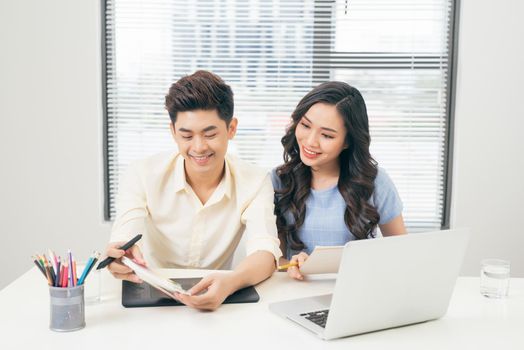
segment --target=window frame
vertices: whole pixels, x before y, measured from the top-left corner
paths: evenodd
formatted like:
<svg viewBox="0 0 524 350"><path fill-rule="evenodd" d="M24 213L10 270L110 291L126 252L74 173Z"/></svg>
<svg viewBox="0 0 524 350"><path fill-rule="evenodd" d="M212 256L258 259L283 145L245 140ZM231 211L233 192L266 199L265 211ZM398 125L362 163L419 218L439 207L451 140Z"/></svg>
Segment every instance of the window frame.
<svg viewBox="0 0 524 350"><path fill-rule="evenodd" d="M443 206L441 222L441 229L446 229L450 228L452 189L455 118L456 88L457 72L460 4L460 0L451 0L450 19L450 25L448 41L448 50L449 54L448 61L449 73L447 77L447 83L446 124L444 148L444 154L445 158L443 162L444 169L443 192ZM108 98L107 91L108 93L108 60L107 37L108 33L106 29L107 0L100 0L101 6L100 5L101 14L100 18L101 58L102 107L103 113L102 132L103 188L103 217L105 222L111 222L110 213L110 206L109 137L108 133L109 127ZM406 63L411 65L413 61L423 57L427 61L431 56L410 57ZM313 66L317 60L323 60L314 51L313 58ZM315 78L312 80L317 83L321 83L323 79ZM338 58L343 57L341 52L334 51ZM378 65L375 68L385 68ZM314 74L315 77L319 77L319 74ZM358 68L362 68L361 64Z"/></svg>

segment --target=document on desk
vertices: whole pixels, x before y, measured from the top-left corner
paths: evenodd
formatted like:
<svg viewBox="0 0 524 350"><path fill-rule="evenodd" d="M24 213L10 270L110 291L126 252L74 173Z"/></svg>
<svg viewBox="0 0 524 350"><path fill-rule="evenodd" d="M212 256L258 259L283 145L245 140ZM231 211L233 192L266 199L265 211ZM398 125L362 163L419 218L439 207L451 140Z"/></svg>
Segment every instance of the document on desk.
<svg viewBox="0 0 524 350"><path fill-rule="evenodd" d="M344 246L316 246L313 251L309 257L301 267L300 272L305 275L314 274L337 273L339 268L343 250Z"/></svg>

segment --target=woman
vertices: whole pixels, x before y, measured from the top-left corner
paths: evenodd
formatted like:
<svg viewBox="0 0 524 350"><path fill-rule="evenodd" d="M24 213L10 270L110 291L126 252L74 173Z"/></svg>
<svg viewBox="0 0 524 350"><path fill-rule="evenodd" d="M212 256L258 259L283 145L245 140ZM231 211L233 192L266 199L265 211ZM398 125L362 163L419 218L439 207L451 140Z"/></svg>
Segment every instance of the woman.
<svg viewBox="0 0 524 350"><path fill-rule="evenodd" d="M298 270L316 245L344 245L349 240L375 238L377 225L384 236L406 233L402 215L402 204L394 185L385 171L379 168L369 152L370 139L366 106L363 98L358 90L343 82L327 82L316 87L301 100L292 115L292 123L282 139L285 163L272 171L272 179L275 190L275 209L282 251L289 261L299 265L288 268L288 274L295 279L304 279Z"/></svg>

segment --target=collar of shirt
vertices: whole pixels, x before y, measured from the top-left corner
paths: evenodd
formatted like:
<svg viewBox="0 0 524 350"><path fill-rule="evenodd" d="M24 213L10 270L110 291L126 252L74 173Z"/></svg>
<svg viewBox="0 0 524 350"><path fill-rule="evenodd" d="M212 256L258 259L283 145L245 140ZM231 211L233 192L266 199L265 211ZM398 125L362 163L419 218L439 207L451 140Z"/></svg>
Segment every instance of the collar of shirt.
<svg viewBox="0 0 524 350"><path fill-rule="evenodd" d="M224 195L230 200L232 193L232 188L233 184L232 180L231 169L228 160L226 156L225 163L225 168L224 175L221 180L217 187L210 198L206 203L207 206L215 203L221 200ZM184 164L185 160L182 155L178 154L175 160L174 183L174 187L175 192L178 192L184 190L188 193L194 194L194 190L188 183L186 179L185 172Z"/></svg>

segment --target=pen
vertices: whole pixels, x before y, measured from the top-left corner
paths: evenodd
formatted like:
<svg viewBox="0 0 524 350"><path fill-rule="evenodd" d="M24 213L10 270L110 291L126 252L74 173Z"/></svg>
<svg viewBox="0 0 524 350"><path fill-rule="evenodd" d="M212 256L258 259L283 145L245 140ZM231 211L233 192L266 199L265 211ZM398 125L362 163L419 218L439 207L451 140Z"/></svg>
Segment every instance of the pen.
<svg viewBox="0 0 524 350"><path fill-rule="evenodd" d="M142 236L143 235L139 234L133 238L128 242L123 245L124 246L119 247L119 249L126 250L132 247ZM97 270L105 267L111 263L116 259L112 257L108 257L102 261L97 267Z"/></svg>
<svg viewBox="0 0 524 350"><path fill-rule="evenodd" d="M298 266L298 262L292 262L290 263L278 266L277 269L280 270L286 269L293 266Z"/></svg>

